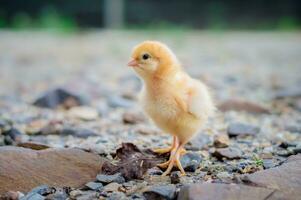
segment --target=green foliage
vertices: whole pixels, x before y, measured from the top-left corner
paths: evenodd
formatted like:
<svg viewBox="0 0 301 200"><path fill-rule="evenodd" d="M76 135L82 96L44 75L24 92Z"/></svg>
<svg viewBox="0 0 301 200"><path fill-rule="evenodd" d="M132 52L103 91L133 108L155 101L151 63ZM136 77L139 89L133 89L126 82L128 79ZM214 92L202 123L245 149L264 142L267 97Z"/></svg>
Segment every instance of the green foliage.
<svg viewBox="0 0 301 200"><path fill-rule="evenodd" d="M263 160L255 156L254 155L253 159L255 162L256 166L263 166Z"/></svg>
<svg viewBox="0 0 301 200"><path fill-rule="evenodd" d="M68 32L73 31L76 29L76 25L75 21L70 18L61 16L54 8L48 8L44 10L43 10L37 22L36 27L48 30L54 31L59 30L64 32Z"/></svg>
<svg viewBox="0 0 301 200"><path fill-rule="evenodd" d="M54 8L49 8L42 10L42 11L39 16L40 17L34 18L30 17L28 14L24 13L18 13L13 19L10 27L16 30L27 29L42 29L47 31L64 32L71 32L76 30L77 26L75 22L72 18L63 16L58 13ZM0 24L1 26L1 22L0 20Z"/></svg>
<svg viewBox="0 0 301 200"><path fill-rule="evenodd" d="M301 27L299 26L301 25L296 18L288 16L284 17L283 17L278 21L277 28L279 30L295 30Z"/></svg>
<svg viewBox="0 0 301 200"><path fill-rule="evenodd" d="M25 13L17 13L19 14L15 15L12 21L12 24L11 25L13 29L18 29L33 28L33 21L30 16Z"/></svg>

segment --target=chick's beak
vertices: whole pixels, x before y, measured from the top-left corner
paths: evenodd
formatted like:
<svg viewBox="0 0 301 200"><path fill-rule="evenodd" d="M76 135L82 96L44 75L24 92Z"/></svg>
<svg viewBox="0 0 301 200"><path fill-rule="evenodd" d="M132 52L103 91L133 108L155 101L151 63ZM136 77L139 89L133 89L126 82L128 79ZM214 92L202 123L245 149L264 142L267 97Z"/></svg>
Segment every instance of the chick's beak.
<svg viewBox="0 0 301 200"><path fill-rule="evenodd" d="M134 59L132 60L128 63L128 66L135 67L139 66L138 65L138 64L137 60Z"/></svg>

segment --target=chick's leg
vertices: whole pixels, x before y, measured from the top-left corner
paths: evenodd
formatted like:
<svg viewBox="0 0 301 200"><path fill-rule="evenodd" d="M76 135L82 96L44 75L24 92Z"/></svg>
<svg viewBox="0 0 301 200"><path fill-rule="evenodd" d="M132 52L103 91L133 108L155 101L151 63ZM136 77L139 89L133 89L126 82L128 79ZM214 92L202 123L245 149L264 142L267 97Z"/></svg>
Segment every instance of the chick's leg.
<svg viewBox="0 0 301 200"><path fill-rule="evenodd" d="M167 169L166 170L162 175L163 176L165 176L169 174L173 168L174 166L178 167L178 168L181 172L182 175L186 175L186 174L181 164L180 159L181 153L181 149L183 149L183 144L178 143L176 150L171 152L171 153Z"/></svg>
<svg viewBox="0 0 301 200"><path fill-rule="evenodd" d="M176 136L173 136L173 139L172 146L167 148L161 148L155 149L152 151L158 154L163 154L171 152L174 148L177 141L177 140Z"/></svg>

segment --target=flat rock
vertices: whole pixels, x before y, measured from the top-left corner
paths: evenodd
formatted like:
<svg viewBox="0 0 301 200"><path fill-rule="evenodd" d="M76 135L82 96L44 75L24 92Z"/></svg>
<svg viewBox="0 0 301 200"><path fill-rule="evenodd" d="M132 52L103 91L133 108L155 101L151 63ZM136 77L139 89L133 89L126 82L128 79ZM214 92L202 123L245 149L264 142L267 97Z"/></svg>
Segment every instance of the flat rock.
<svg viewBox="0 0 301 200"><path fill-rule="evenodd" d="M256 126L251 125L242 123L231 123L228 127L227 132L230 137L240 136L251 135L255 135L259 133L260 132L260 128Z"/></svg>
<svg viewBox="0 0 301 200"><path fill-rule="evenodd" d="M125 181L124 177L120 174L122 173L117 173L113 175L111 175L101 174L97 175L96 179L100 182L107 184L113 182L120 183L124 183Z"/></svg>
<svg viewBox="0 0 301 200"><path fill-rule="evenodd" d="M178 196L178 200L183 200L181 199L190 200L238 200L242 199L247 200L263 200L269 197L274 191L273 189L268 189L259 187L255 187L243 185L229 184L208 183L196 184L182 187Z"/></svg>
<svg viewBox="0 0 301 200"><path fill-rule="evenodd" d="M86 186L86 187L92 190L101 190L99 189L103 188L103 184L101 183L94 182L90 182L84 185Z"/></svg>
<svg viewBox="0 0 301 200"><path fill-rule="evenodd" d="M242 155L242 153L240 149L231 147L227 147L229 148L224 148L216 149L213 153L212 155L218 159L221 160L224 158L232 160L230 159L239 159Z"/></svg>
<svg viewBox="0 0 301 200"><path fill-rule="evenodd" d="M33 102L33 105L40 107L49 108L53 109L58 107L59 106L66 108L70 108L72 107L86 104L85 100L82 97L67 90L62 88L58 88L51 90L47 91Z"/></svg>
<svg viewBox="0 0 301 200"><path fill-rule="evenodd" d="M84 128L68 127L63 127L62 129L58 131L60 135L64 136L71 135L75 137L82 138L86 138L96 136L98 136L98 134L94 131L90 129Z"/></svg>
<svg viewBox="0 0 301 200"><path fill-rule="evenodd" d="M143 195L146 199L147 200L158 200L156 199L173 200L176 196L176 189L175 185L169 184L171 185L159 185L147 187L143 193Z"/></svg>
<svg viewBox="0 0 301 200"><path fill-rule="evenodd" d="M300 192L301 184L301 154L299 154L294 156L290 156L283 164L277 167L272 168L265 170L256 172L252 174L244 175L242 176L242 180L250 184L279 190L285 192L291 193L292 196L297 194L301 196L301 190Z"/></svg>
<svg viewBox="0 0 301 200"><path fill-rule="evenodd" d="M10 191L16 191L27 192L33 188L43 184L46 184L50 186L63 187L67 186L72 187L79 187L95 179L96 175L100 172L103 161L102 158L97 155L77 149L53 149L51 148L39 151L20 147L4 146L6 147L0 147L0 194Z"/></svg>

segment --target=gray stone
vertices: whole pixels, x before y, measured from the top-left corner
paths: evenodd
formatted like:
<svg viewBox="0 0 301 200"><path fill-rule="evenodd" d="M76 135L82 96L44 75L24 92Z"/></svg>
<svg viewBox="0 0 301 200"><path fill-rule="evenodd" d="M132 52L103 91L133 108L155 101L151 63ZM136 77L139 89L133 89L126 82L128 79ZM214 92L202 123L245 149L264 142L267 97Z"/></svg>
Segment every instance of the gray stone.
<svg viewBox="0 0 301 200"><path fill-rule="evenodd" d="M53 193L49 195L47 195L47 199L56 200L65 200L69 197L68 196L67 192L65 188L57 188L54 193Z"/></svg>
<svg viewBox="0 0 301 200"><path fill-rule="evenodd" d="M290 124L292 125L287 125L285 126L285 130L293 133L301 133L301 126L297 124Z"/></svg>
<svg viewBox="0 0 301 200"><path fill-rule="evenodd" d="M178 171L173 171L172 173L171 171L170 178L172 184L176 184L180 183L180 181L181 173Z"/></svg>
<svg viewBox="0 0 301 200"><path fill-rule="evenodd" d="M199 166L202 159L201 155L197 153L189 152L185 154L186 155L181 156L180 161L182 165L183 168L187 171L189 171L194 172Z"/></svg>
<svg viewBox="0 0 301 200"><path fill-rule="evenodd" d="M256 126L246 124L242 123L231 123L228 127L227 132L230 137L240 136L251 135L255 135L259 133L260 132L260 128Z"/></svg>
<svg viewBox="0 0 301 200"><path fill-rule="evenodd" d="M121 192L115 192L111 194L107 199L108 200L126 200L127 198L125 194Z"/></svg>
<svg viewBox="0 0 301 200"><path fill-rule="evenodd" d="M99 189L103 188L103 184L101 183L94 182L90 182L85 185L85 186L92 190L101 190Z"/></svg>
<svg viewBox="0 0 301 200"><path fill-rule="evenodd" d="M278 161L277 163L274 159L263 159L263 165L264 169L267 169L272 168L278 165Z"/></svg>
<svg viewBox="0 0 301 200"><path fill-rule="evenodd" d="M301 90L299 85L298 87L294 87L282 89L277 91L274 93L274 97L272 98L277 99L292 98L296 98L301 97Z"/></svg>
<svg viewBox="0 0 301 200"><path fill-rule="evenodd" d="M129 108L133 107L133 101L123 98L119 96L110 96L108 100L108 105L113 108L119 108L117 107L125 108Z"/></svg>
<svg viewBox="0 0 301 200"><path fill-rule="evenodd" d="M69 135L71 135L75 137L83 138L87 138L93 136L98 136L98 134L92 130L84 128L77 128L69 127L65 127L60 131L59 132L60 134L64 136Z"/></svg>
<svg viewBox="0 0 301 200"><path fill-rule="evenodd" d="M29 195L27 195L21 198L20 200L44 200L45 198L45 197L37 193L32 193Z"/></svg>
<svg viewBox="0 0 301 200"><path fill-rule="evenodd" d="M122 173L117 173L113 175L109 175L101 174L97 175L96 179L100 182L107 184L113 182L120 183L124 183L125 181L124 177L120 174Z"/></svg>
<svg viewBox="0 0 301 200"><path fill-rule="evenodd" d="M2 133L5 137L4 139L4 143L7 145L14 145L20 142L22 142L23 137L21 136L23 135L19 130L15 128L12 128L7 131L5 131Z"/></svg>
<svg viewBox="0 0 301 200"><path fill-rule="evenodd" d="M103 190L106 192L115 192L119 191L119 188L123 186L122 185L118 183L114 182L110 183L109 184L105 186Z"/></svg>
<svg viewBox="0 0 301 200"><path fill-rule="evenodd" d="M82 97L78 95L66 90L67 89L57 88L56 89L47 91L47 92L40 97L34 101L33 105L40 107L51 108L53 109L59 106L64 106L62 107L69 108L75 106L83 105L87 103Z"/></svg>
<svg viewBox="0 0 301 200"><path fill-rule="evenodd" d="M99 198L99 196L97 192L93 191L84 191L75 198L77 200L98 200Z"/></svg>
<svg viewBox="0 0 301 200"><path fill-rule="evenodd" d="M175 185L157 185L155 186L151 186L146 189L143 193L143 196L148 200L156 200L160 199L173 200L176 196L176 189Z"/></svg>
<svg viewBox="0 0 301 200"><path fill-rule="evenodd" d="M213 140L212 141L212 137L209 136L209 135L201 133L198 133L193 139L189 141L187 145L185 145L185 147L187 150L198 151L203 149L204 148L208 147L209 144L212 144Z"/></svg>
<svg viewBox="0 0 301 200"><path fill-rule="evenodd" d="M241 150L237 148L231 147L227 147L229 148L220 148L215 150L212 155L218 159L221 160L224 158L232 160L233 159L237 159L241 158L242 154Z"/></svg>
<svg viewBox="0 0 301 200"><path fill-rule="evenodd" d="M229 136L225 134L218 134L220 135L216 135L214 138L214 142L213 143L215 147L220 148L224 148L229 146L230 142Z"/></svg>

